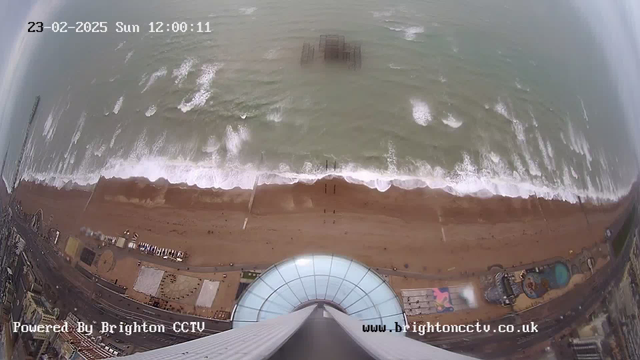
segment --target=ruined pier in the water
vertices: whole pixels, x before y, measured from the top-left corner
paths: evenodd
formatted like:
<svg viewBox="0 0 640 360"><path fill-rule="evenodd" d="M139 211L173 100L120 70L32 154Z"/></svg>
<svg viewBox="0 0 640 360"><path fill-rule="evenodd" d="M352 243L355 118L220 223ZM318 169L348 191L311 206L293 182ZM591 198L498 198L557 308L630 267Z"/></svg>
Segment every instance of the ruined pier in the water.
<svg viewBox="0 0 640 360"><path fill-rule="evenodd" d="M346 63L350 69L360 69L362 61L361 58L361 45L358 43L354 43L346 42L344 36L340 35L321 35L319 41L318 46L319 52L325 62L342 62ZM315 47L308 42L303 44L301 59L301 64L303 65L312 63L314 61L315 53Z"/></svg>

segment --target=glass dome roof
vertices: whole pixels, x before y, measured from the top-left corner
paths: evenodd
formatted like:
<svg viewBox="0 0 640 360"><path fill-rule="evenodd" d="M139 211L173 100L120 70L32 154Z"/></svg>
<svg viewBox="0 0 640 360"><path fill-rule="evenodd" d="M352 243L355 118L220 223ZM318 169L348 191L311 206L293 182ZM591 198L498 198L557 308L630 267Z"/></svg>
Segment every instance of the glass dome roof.
<svg viewBox="0 0 640 360"><path fill-rule="evenodd" d="M321 302L329 303L347 314L368 324L376 324L385 325L389 328L395 328L395 322L405 325L404 313L396 295L387 283L373 270L354 260L332 255L306 255L285 260L271 267L263 273L248 287L239 300L233 314L233 327L236 328L289 313L303 307L306 303Z"/></svg>

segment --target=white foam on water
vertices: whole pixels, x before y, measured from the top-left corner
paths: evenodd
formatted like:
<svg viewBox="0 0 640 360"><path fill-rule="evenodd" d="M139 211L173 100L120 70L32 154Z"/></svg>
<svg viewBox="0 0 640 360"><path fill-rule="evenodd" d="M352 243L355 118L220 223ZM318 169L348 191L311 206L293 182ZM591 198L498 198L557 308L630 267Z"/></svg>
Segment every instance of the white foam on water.
<svg viewBox="0 0 640 360"><path fill-rule="evenodd" d="M115 77L109 79L109 82L113 82L120 77L120 75L116 75Z"/></svg>
<svg viewBox="0 0 640 360"><path fill-rule="evenodd" d="M570 176L569 170L566 164L566 163L563 162L563 175L562 180L565 187L569 187L573 186L573 182Z"/></svg>
<svg viewBox="0 0 640 360"><path fill-rule="evenodd" d="M96 156L101 157L104 153L106 151L107 147L105 144L100 144L100 147L94 150L93 154Z"/></svg>
<svg viewBox="0 0 640 360"><path fill-rule="evenodd" d="M146 73L144 73L141 78L138 84L138 86L142 86L142 84L143 84L147 81L148 77L148 74Z"/></svg>
<svg viewBox="0 0 640 360"><path fill-rule="evenodd" d="M416 123L420 125L425 126L432 121L432 116L429 107L427 103L417 98L412 98L410 102L412 106L412 112L413 118Z"/></svg>
<svg viewBox="0 0 640 360"><path fill-rule="evenodd" d="M225 144L226 148L228 157L236 157L239 153L244 143L250 140L250 133L247 127L243 125L239 125L236 130L230 125L226 126Z"/></svg>
<svg viewBox="0 0 640 360"><path fill-rule="evenodd" d="M539 148L542 154L543 161L545 165L548 170L555 170L555 165L553 162L552 155L549 154L549 149L548 151L547 145L551 145L546 143L545 143L539 131L537 129L536 132L536 137L538 141Z"/></svg>
<svg viewBox="0 0 640 360"><path fill-rule="evenodd" d="M447 79L443 76L441 75L439 78L440 82L443 83L447 82Z"/></svg>
<svg viewBox="0 0 640 360"><path fill-rule="evenodd" d="M395 11L392 9L386 9L388 10L378 11L371 11L372 14L374 18L387 17L391 16L393 15Z"/></svg>
<svg viewBox="0 0 640 360"><path fill-rule="evenodd" d="M588 167L590 171L591 169L592 157L590 153L590 147L586 138L584 134L578 130L575 130L571 121L567 118L567 125L569 133L569 147L575 152L579 154L584 156Z"/></svg>
<svg viewBox="0 0 640 360"><path fill-rule="evenodd" d="M494 111L500 114L506 118L510 120L511 120L506 108L506 105L500 101L498 103L494 105Z"/></svg>
<svg viewBox="0 0 640 360"><path fill-rule="evenodd" d="M420 26L412 26L404 29L405 35L405 39L410 41L415 39L418 33L419 34L424 33L424 27Z"/></svg>
<svg viewBox="0 0 640 360"><path fill-rule="evenodd" d="M151 105L147 110L145 113L145 116L150 117L156 113L157 109L156 105Z"/></svg>
<svg viewBox="0 0 640 360"><path fill-rule="evenodd" d="M572 175L575 179L578 179L578 176L576 172L573 167L569 167L570 170Z"/></svg>
<svg viewBox="0 0 640 360"><path fill-rule="evenodd" d="M566 145L567 145L567 142L565 138L564 133L561 132L560 134L562 142Z"/></svg>
<svg viewBox="0 0 640 360"><path fill-rule="evenodd" d="M83 170L72 173L60 171L60 163L56 172L41 172L27 171L22 177L28 180L43 181L51 185L61 187L70 182L85 185L93 184L102 176L109 178L121 178L144 177L152 181L163 178L174 184L184 183L205 188L229 189L234 188L251 189L258 174L258 184L277 184L312 183L323 178L340 176L350 183L363 185L384 192L392 186L408 189L424 188L439 189L454 195L469 195L484 197L496 195L525 198L535 196L547 199L557 199L577 203L578 196L596 202L616 200L629 193L631 184L627 187L601 187L600 191L591 186L591 180L585 175L587 190L578 189L571 181L563 180L568 185L548 184L539 178L528 179L515 153L513 157L517 171L510 170L506 163L496 155L485 151L481 156L481 168L475 165L468 154L463 154L463 159L450 172L438 167L432 167L424 161L410 159L413 165L409 168L399 168L397 164L397 154L393 144L388 143L387 170L366 168L354 163L345 163L335 171L325 172L324 163L315 165L305 163L300 172L291 169L289 165L282 163L277 171L258 172L255 165L239 163L237 156L242 146L250 137L248 129L241 125L235 129L228 125L224 143L227 150L227 159L222 165L215 158L197 162L180 157L174 160L159 156L159 148L153 151L147 146L146 131L138 138L129 156L112 158L98 171ZM203 149L216 154L219 146L212 141Z"/></svg>
<svg viewBox="0 0 640 360"><path fill-rule="evenodd" d="M60 119L64 110L64 109L59 110L57 104L51 111L47 118L44 125L43 132L43 136L46 143L49 143L53 138L55 134Z"/></svg>
<svg viewBox="0 0 640 360"><path fill-rule="evenodd" d="M257 175L259 184L275 184L312 183L322 178L339 176L352 183L383 191L395 186L405 189L425 188L440 189L451 194L485 197L496 195L525 198L531 196L577 202L578 196L595 202L616 200L627 194L632 186L615 186L612 180L606 156L601 150L598 154L599 163L603 170L603 177L595 179L595 188L585 169L584 177L578 178L576 170L564 163L558 165L559 178L549 181L543 177L535 176L526 145L523 125L512 116L505 103L499 102L493 107L495 111L511 121L521 151L512 151L511 158L512 166L489 149L480 153L477 165L469 154L463 154L461 161L450 170L430 166L426 161L400 157L393 143L387 141L386 168L378 169L347 162L334 171L327 172L323 164L314 164L308 161L299 169L283 163L274 171L258 171L257 165L240 163L239 154L252 137L246 124L227 126L224 138L220 141L213 137L208 140L205 146L198 145L196 141L167 146L165 140L167 136L166 132L153 142L148 137L146 129L138 138L128 155L121 146L115 155L110 154L105 165L99 164L86 155L78 167L77 151L71 148L80 138L86 117L84 112L77 125L70 145L63 157L58 155L56 163L44 171L35 171L32 165L22 174L24 179L41 181L61 187L70 182L85 185L95 184L101 176L108 178L119 178L144 177L152 181L163 178L174 184L184 183L201 187L227 189L235 188L252 189ZM425 114L430 113L424 102L413 98L414 120L431 121ZM108 148L97 140L86 151L94 157L103 157ZM545 141L540 137L538 142L542 153L546 152L553 168L553 151L549 141ZM583 151L588 147L573 129L574 145ZM109 144L109 148L113 148L122 128L119 124ZM193 160L199 151L212 155L204 160L197 161ZM527 161L530 170L525 170L521 157ZM222 162L220 156L226 153L226 157Z"/></svg>
<svg viewBox="0 0 640 360"><path fill-rule="evenodd" d="M67 150L65 153L64 158L68 158L70 154L71 150L71 149L78 141L82 133L83 128L86 120L86 116L87 116L86 112L83 112L80 117L77 124L73 134L72 137L71 141Z"/></svg>
<svg viewBox="0 0 640 360"><path fill-rule="evenodd" d="M394 63L390 63L389 65L388 63L388 67L392 69L405 69L401 66L395 65Z"/></svg>
<svg viewBox="0 0 640 360"><path fill-rule="evenodd" d="M500 156L497 153L493 152L488 152L490 158L492 162L497 163L499 163L501 160Z"/></svg>
<svg viewBox="0 0 640 360"><path fill-rule="evenodd" d="M123 103L124 97L124 95L120 97L114 106L113 110L112 112L117 115L119 112Z"/></svg>
<svg viewBox="0 0 640 360"><path fill-rule="evenodd" d="M126 64L130 59L134 52L134 50L131 51L126 55L124 63Z"/></svg>
<svg viewBox="0 0 640 360"><path fill-rule="evenodd" d="M520 84L519 79L516 79L515 84L518 89L521 90L526 91L524 92L528 92L531 90L527 87L524 87L524 86Z"/></svg>
<svg viewBox="0 0 640 360"><path fill-rule="evenodd" d="M142 91L143 94L156 80L165 76L166 76L167 72L167 68L165 67L161 67L160 69L155 72L150 76L146 86L145 87Z"/></svg>
<svg viewBox="0 0 640 360"><path fill-rule="evenodd" d="M404 34L404 38L409 41L411 41L415 40L415 39L418 33L419 34L424 33L424 27L420 26L386 26L387 29L398 32L403 32Z"/></svg>
<svg viewBox="0 0 640 360"><path fill-rule="evenodd" d="M120 43L115 49L115 51L116 51L123 47L126 42L127 41L124 41Z"/></svg>
<svg viewBox="0 0 640 360"><path fill-rule="evenodd" d="M115 141L117 137L120 133L122 130L120 125L118 125L114 133L110 142L109 148L113 148Z"/></svg>
<svg viewBox="0 0 640 360"><path fill-rule="evenodd" d="M257 7L244 7L239 9L240 13L244 14L245 15L249 15L254 13L257 9Z"/></svg>
<svg viewBox="0 0 640 360"><path fill-rule="evenodd" d="M580 101L583 112L583 116L584 118L588 123L589 119L584 105L584 103L581 97L579 96L578 97Z"/></svg>
<svg viewBox="0 0 640 360"><path fill-rule="evenodd" d="M201 74L197 81L197 84L199 88L197 92L190 96L190 100L188 101L189 96L184 98L178 108L185 113L195 108L204 106L211 94L211 84L216 75L217 71L224 65L221 63L215 63L213 64L204 64L201 69Z"/></svg>
<svg viewBox="0 0 640 360"><path fill-rule="evenodd" d="M267 51L263 56L263 58L269 60L273 60L278 58L278 53L280 49L279 48L275 48Z"/></svg>
<svg viewBox="0 0 640 360"><path fill-rule="evenodd" d="M551 145L550 141L547 141L546 145L548 154L552 159L554 156L554 151Z"/></svg>
<svg viewBox="0 0 640 360"><path fill-rule="evenodd" d="M398 174L397 162L395 146L394 145L390 140L388 143L388 151L386 155L385 156L387 164L387 169L388 173L393 174Z"/></svg>
<svg viewBox="0 0 640 360"><path fill-rule="evenodd" d="M578 142L576 134L574 132L573 127L570 120L568 118L567 120L567 124L569 135L569 146L572 151L582 154L581 151L581 146L580 148L581 143Z"/></svg>
<svg viewBox="0 0 640 360"><path fill-rule="evenodd" d="M278 123L282 121L283 119L283 107L281 106L277 106L268 113L266 119Z"/></svg>
<svg viewBox="0 0 640 360"><path fill-rule="evenodd" d="M34 162L35 148L34 133L31 133L28 139L27 147L26 147L24 155L24 169L27 169L32 168L35 166Z"/></svg>
<svg viewBox="0 0 640 360"><path fill-rule="evenodd" d="M520 158L516 152L512 152L512 160L514 164L515 169L513 173L513 178L523 179L527 177L527 173L524 167Z"/></svg>
<svg viewBox="0 0 640 360"><path fill-rule="evenodd" d="M218 152L219 149L221 145L214 136L211 136L207 141L206 145L202 147L202 151L206 153L210 154L212 163L216 164L219 162L220 158Z"/></svg>
<svg viewBox="0 0 640 360"><path fill-rule="evenodd" d="M442 122L452 128L456 129L460 127L463 123L463 122L454 118L452 114L448 114L448 116L446 119L442 119Z"/></svg>
<svg viewBox="0 0 640 360"><path fill-rule="evenodd" d="M179 68L173 69L172 78L176 78L174 83L181 87L183 81L185 80L189 73L192 69L193 65L197 63L197 60L193 58L186 58L182 63Z"/></svg>
<svg viewBox="0 0 640 360"><path fill-rule="evenodd" d="M527 144L525 132L522 123L509 113L506 106L500 99L494 107L494 111L511 121L512 127L522 154L524 156L528 166L529 173L534 176L541 176L542 174L536 162L531 155L530 151Z"/></svg>
<svg viewBox="0 0 640 360"><path fill-rule="evenodd" d="M56 109L54 109L56 108L52 109L44 125L43 134L44 138L45 136L45 141L48 142L52 139L54 134L57 127L57 122L54 118L54 113Z"/></svg>
<svg viewBox="0 0 640 360"><path fill-rule="evenodd" d="M202 151L208 153L212 153L217 152L220 146L220 144L215 137L216 136L212 136L208 138L207 143L204 147L203 145Z"/></svg>
<svg viewBox="0 0 640 360"><path fill-rule="evenodd" d="M538 127L538 124L536 119L533 113L533 111L530 105L529 107L529 113L532 119L532 122L535 127Z"/></svg>
<svg viewBox="0 0 640 360"><path fill-rule="evenodd" d="M291 172L290 166L284 163L280 163L278 169L280 173L287 173Z"/></svg>
<svg viewBox="0 0 640 360"><path fill-rule="evenodd" d="M134 144L133 148L130 153L129 158L133 160L137 159L141 160L150 156L151 150L147 145L148 137L146 128L145 128Z"/></svg>
<svg viewBox="0 0 640 360"><path fill-rule="evenodd" d="M151 151L151 155L154 156L159 156L160 151L163 147L165 143L167 135L167 131L165 130L161 135L155 142L152 147Z"/></svg>
<svg viewBox="0 0 640 360"><path fill-rule="evenodd" d="M11 193L11 189L9 183L9 182L5 177L3 173L2 175L2 180L6 189L8 193Z"/></svg>

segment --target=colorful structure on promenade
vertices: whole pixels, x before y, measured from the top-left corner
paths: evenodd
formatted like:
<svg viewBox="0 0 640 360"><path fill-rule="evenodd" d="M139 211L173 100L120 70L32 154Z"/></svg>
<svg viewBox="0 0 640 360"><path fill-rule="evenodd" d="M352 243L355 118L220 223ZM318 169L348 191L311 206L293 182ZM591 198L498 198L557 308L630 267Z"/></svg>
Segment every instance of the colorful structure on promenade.
<svg viewBox="0 0 640 360"><path fill-rule="evenodd" d="M565 264L561 262L557 262L550 265L526 273L522 283L523 290L527 297L534 299L542 297L545 294L550 290L563 288L568 284L571 278L571 273L569 267Z"/></svg>

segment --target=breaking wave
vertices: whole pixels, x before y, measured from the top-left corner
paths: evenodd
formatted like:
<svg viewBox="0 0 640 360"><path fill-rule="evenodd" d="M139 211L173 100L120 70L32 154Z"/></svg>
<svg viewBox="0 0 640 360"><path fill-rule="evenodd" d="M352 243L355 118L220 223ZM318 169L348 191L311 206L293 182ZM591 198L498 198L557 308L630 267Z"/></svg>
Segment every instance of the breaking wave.
<svg viewBox="0 0 640 360"><path fill-rule="evenodd" d="M282 121L283 119L283 111L282 106L277 106L271 111L267 114L267 120L269 120L278 123Z"/></svg>
<svg viewBox="0 0 640 360"><path fill-rule="evenodd" d="M65 109L59 109L57 104L51 111L47 118L47 119L44 125L43 132L43 137L45 138L45 142L49 143L53 138L57 129L59 121Z"/></svg>
<svg viewBox="0 0 640 360"><path fill-rule="evenodd" d="M415 40L415 39L418 33L419 34L424 33L424 27L420 26L400 26L398 27L386 27L390 30L404 33L404 38L409 41Z"/></svg>
<svg viewBox="0 0 640 360"><path fill-rule="evenodd" d="M212 64L206 64L201 67L201 76L198 78L197 83L199 87L198 91L194 94L190 96L190 100L186 101L189 97L184 98L178 108L185 113L195 108L204 106L211 94L211 83L215 77L217 72L224 64L219 63Z"/></svg>
<svg viewBox="0 0 640 360"><path fill-rule="evenodd" d="M126 56L125 60L125 64L129 61L134 52L134 50L133 50L129 52Z"/></svg>
<svg viewBox="0 0 640 360"><path fill-rule="evenodd" d="M154 115L156 113L157 109L156 105L151 105L147 110L145 113L145 116L150 117Z"/></svg>
<svg viewBox="0 0 640 360"><path fill-rule="evenodd" d="M452 114L448 114L448 116L446 119L442 119L442 122L450 127L455 129L460 127L463 123L463 122L454 118Z"/></svg>
<svg viewBox="0 0 640 360"><path fill-rule="evenodd" d="M396 12L392 9L386 9L388 10L378 11L371 11L372 14L374 18L387 17L391 16Z"/></svg>
<svg viewBox="0 0 640 360"><path fill-rule="evenodd" d="M167 68L165 67L161 68L150 76L146 86L145 87L142 91L143 94L156 80L165 76L166 76L167 72ZM146 74L142 76L144 80ZM145 82L141 79L141 83Z"/></svg>
<svg viewBox="0 0 640 360"><path fill-rule="evenodd" d="M64 156L65 158L69 158L70 153L71 155L71 150L73 146L77 143L82 133L85 124L87 113L83 112L80 117L77 124L73 134L72 137L71 141L67 150Z"/></svg>
<svg viewBox="0 0 640 360"><path fill-rule="evenodd" d="M528 170L531 175L539 178L542 174L538 165L531 154L527 142L524 130L524 125L509 112L505 104L500 100L494 107L494 111L511 121L512 129L517 138L517 142L528 166ZM518 157L514 153L514 160Z"/></svg>
<svg viewBox="0 0 640 360"><path fill-rule="evenodd" d="M412 112L413 118L416 123L420 125L425 126L432 121L432 116L429 107L427 103L415 98L410 100L412 107Z"/></svg>
<svg viewBox="0 0 640 360"><path fill-rule="evenodd" d="M240 12L245 15L250 15L254 13L257 9L256 7L244 7L239 9Z"/></svg>
<svg viewBox="0 0 640 360"><path fill-rule="evenodd" d="M191 58L187 58L187 59L183 61L179 68L173 70L172 77L176 78L175 83L179 86L181 86L183 81L185 80L191 70L193 66L197 61L195 59Z"/></svg>
<svg viewBox="0 0 640 360"><path fill-rule="evenodd" d="M119 112L123 103L124 97L125 96L121 96L118 100L114 106L114 108L112 112L117 115Z"/></svg>
<svg viewBox="0 0 640 360"><path fill-rule="evenodd" d="M214 139L210 139L202 151L211 154L211 158L205 161L196 161L180 158L171 160L158 155L158 147L147 145L146 132L140 137L130 155L125 158L110 158L100 171L78 171L71 173L65 170L42 173L27 170L23 175L24 179L43 182L60 188L70 183L89 185L96 183L100 177L124 179L143 176L153 182L162 178L174 184L184 183L204 188L230 189L234 188L251 189L256 181L260 184L279 184L312 183L323 178L340 177L351 183L360 184L379 191L385 191L394 186L405 189L427 188L439 189L454 195L471 195L481 197L501 196L526 198L533 196L549 199L556 199L576 203L579 195L584 200L599 202L617 200L629 193L631 186L616 188L607 181L598 181L597 190L588 179L588 190L581 190L576 187L571 177L577 178L575 170L563 164L562 186L551 185L538 178L531 180L523 178L517 171L510 170L506 162L495 153L485 152L480 160L480 166L475 165L469 155L464 152L462 161L449 171L439 167L432 167L426 161L410 159L408 166L399 166L393 144L388 143L387 169L383 170L363 167L354 163L347 163L332 171L326 171L324 164L305 163L299 171L293 171L288 164L280 164L277 170L260 172L257 165L241 163L237 157L244 143L250 140L249 130L242 126L235 128L228 125L224 142L227 154L225 163L220 162L220 152L223 147ZM100 156L103 150L100 146Z"/></svg>

